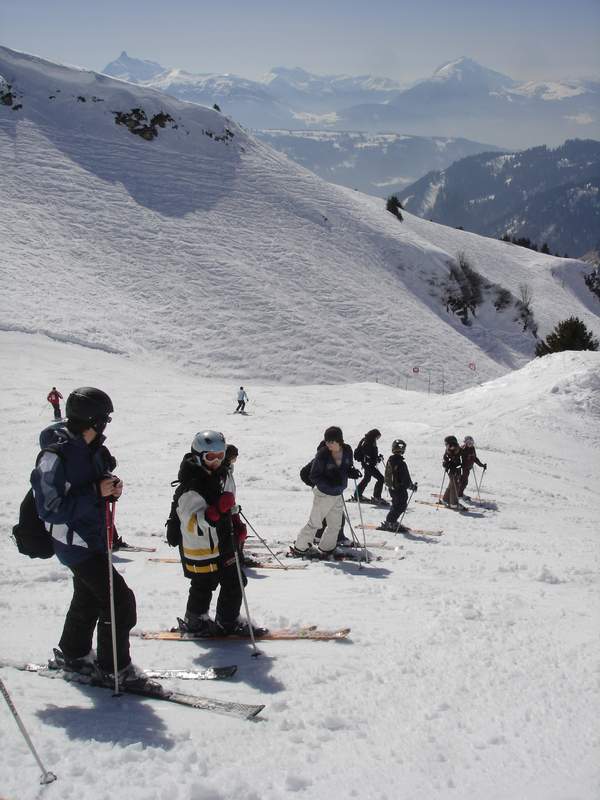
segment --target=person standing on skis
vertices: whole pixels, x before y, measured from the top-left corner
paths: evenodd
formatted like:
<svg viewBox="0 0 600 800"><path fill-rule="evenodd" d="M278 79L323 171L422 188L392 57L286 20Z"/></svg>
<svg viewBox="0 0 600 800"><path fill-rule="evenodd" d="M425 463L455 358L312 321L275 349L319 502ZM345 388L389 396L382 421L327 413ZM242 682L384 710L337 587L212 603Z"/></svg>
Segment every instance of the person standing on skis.
<svg viewBox="0 0 600 800"><path fill-rule="evenodd" d="M485 471L487 468L487 464L480 461L476 452L474 439L470 436L465 436L463 445L461 447L461 473L459 481L459 497L467 500L471 499L464 495L464 491L468 484L469 475L475 463Z"/></svg>
<svg viewBox="0 0 600 800"><path fill-rule="evenodd" d="M381 498L382 489L384 484L384 477L378 469L378 464L384 460L383 456L378 453L377 441L381 436L379 429L372 429L366 433L359 443L354 452L354 458L362 464L364 476L358 485L352 499L364 502L363 492L372 478L376 479L371 502L375 504L383 504L388 505Z"/></svg>
<svg viewBox="0 0 600 800"><path fill-rule="evenodd" d="M223 433L208 429L197 433L192 442L191 451L184 456L180 466L178 479L180 484L175 493L167 526L167 538L170 546L179 546L184 575L191 581L185 615L180 622L181 630L203 636L249 635L249 623L240 620L239 614L243 597L236 561L237 542L233 526L232 513L236 505L233 482L225 461L226 443ZM209 611L213 593L219 587L215 620L210 619ZM247 582L242 571L242 580L245 586Z"/></svg>
<svg viewBox="0 0 600 800"><path fill-rule="evenodd" d="M48 402L52 405L54 413L54 420L60 420L62 417L60 405L60 402L63 398L62 394L55 388L57 387L53 387L47 396Z"/></svg>
<svg viewBox="0 0 600 800"><path fill-rule="evenodd" d="M455 436L448 436L444 439L446 447L443 457L442 466L448 477L448 486L442 498L442 503L447 506L455 510L461 508L459 503L460 479L462 466L461 449L458 441Z"/></svg>
<svg viewBox="0 0 600 800"><path fill-rule="evenodd" d="M406 463L404 459L404 455L406 448L406 443L400 439L396 439L392 444L392 454L388 459L385 470L385 482L390 494L392 502L391 507L384 522L377 529L398 532L406 532L407 528L398 524L399 517L406 511L408 500L408 490L415 492L418 488L417 483L413 483Z"/></svg>
<svg viewBox="0 0 600 800"><path fill-rule="evenodd" d="M237 407L233 413L244 413L245 406L249 399L245 391L243 386L240 386L237 395L237 399L238 403Z"/></svg>
<svg viewBox="0 0 600 800"><path fill-rule="evenodd" d="M325 446L318 449L311 466L309 478L313 486L313 504L308 522L301 530L290 550L291 555L300 557L304 556L326 558L335 550L344 512L343 493L347 489L348 479L360 475L353 462L352 448L344 442L342 429L336 426L330 426L324 433ZM321 536L318 548L313 545L316 533L323 528L323 521L326 526Z"/></svg>
<svg viewBox="0 0 600 800"><path fill-rule="evenodd" d="M92 387L79 387L68 396L66 404L66 423L51 425L40 434L41 455L30 477L38 515L49 527L56 557L72 572L73 595L55 657L56 665L65 670L83 673L110 685L114 683L114 668L110 600L110 586L107 555L106 503L119 498L123 491L123 482L112 473L117 463L104 444L104 432L114 410L110 397L102 390ZM112 567L115 620L116 659L119 685L131 689L147 686L147 679L131 664L129 633L137 622L135 596L121 575ZM91 648L95 626L97 626L97 660Z"/></svg>

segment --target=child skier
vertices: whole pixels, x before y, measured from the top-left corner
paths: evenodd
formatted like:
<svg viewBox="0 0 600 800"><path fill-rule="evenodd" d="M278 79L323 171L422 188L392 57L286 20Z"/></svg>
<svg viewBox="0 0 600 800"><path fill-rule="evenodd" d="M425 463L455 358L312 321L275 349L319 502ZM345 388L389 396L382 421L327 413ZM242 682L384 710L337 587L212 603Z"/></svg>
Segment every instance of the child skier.
<svg viewBox="0 0 600 800"><path fill-rule="evenodd" d="M167 526L167 539L172 546L179 546L184 575L191 580L185 618L179 622L182 630L208 637L219 635L249 635L249 622L240 621L239 614L242 601L242 590L237 570L236 557L237 542L234 532L232 515L235 505L234 486L228 468L225 464L226 444L223 434L213 430L204 430L195 435L190 451L184 456L179 469L180 485L175 493ZM220 586L214 622L208 615L213 592ZM247 581L242 573L244 585Z"/></svg>
<svg viewBox="0 0 600 800"><path fill-rule="evenodd" d="M343 493L347 487L349 477L358 477L358 471L354 466L351 447L344 442L342 430L336 426L327 427L324 435L325 445L317 451L310 470L310 480L313 484L313 504L308 522L301 530L290 550L291 555L300 557L305 556L320 558L326 558L332 555L335 549L344 512ZM326 524L317 548L313 544L316 534L323 526L323 520Z"/></svg>
<svg viewBox="0 0 600 800"><path fill-rule="evenodd" d="M407 528L397 522L399 518L406 510L408 499L408 488L413 492L417 491L418 485L412 481L407 465L404 460L404 455L406 448L406 443L400 439L395 439L391 449L392 454L387 461L385 471L385 482L391 496L392 504L385 520L377 529L398 532L406 532Z"/></svg>
<svg viewBox="0 0 600 800"><path fill-rule="evenodd" d="M378 453L377 441L381 436L379 429L372 429L366 433L359 443L354 452L354 457L362 464L364 476L358 485L356 491L351 499L365 502L363 495L364 490L372 478L376 479L371 502L377 505L387 505L387 502L382 500L381 495L384 482L384 477L379 470L377 466L379 462L383 461L383 456Z"/></svg>
<svg viewBox="0 0 600 800"><path fill-rule="evenodd" d="M463 498L468 501L471 498L463 494L468 483L469 475L475 463L485 471L487 468L487 464L481 462L477 456L474 439L470 436L466 436L461 447L461 473L459 481L459 497Z"/></svg>
<svg viewBox="0 0 600 800"><path fill-rule="evenodd" d="M442 498L442 503L447 506L455 510L464 509L463 505L459 504L460 478L462 465L461 450L459 443L455 436L447 436L444 441L446 446L442 462L443 468L448 477L448 486Z"/></svg>

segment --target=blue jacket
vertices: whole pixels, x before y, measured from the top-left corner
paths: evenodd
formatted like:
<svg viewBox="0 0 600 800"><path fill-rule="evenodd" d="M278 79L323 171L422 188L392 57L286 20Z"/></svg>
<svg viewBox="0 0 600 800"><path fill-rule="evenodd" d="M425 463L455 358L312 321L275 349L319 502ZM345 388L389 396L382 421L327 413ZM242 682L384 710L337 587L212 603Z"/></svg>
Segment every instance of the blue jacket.
<svg viewBox="0 0 600 800"><path fill-rule="evenodd" d="M105 500L98 495L97 486L99 480L109 475L116 463L103 443L104 437L99 435L89 446L83 438L70 432L62 422L47 427L40 435L40 449L52 445L52 452L42 452L30 478L39 517L52 526L51 530L55 554L62 563L68 566L76 565L100 553L107 553L106 538Z"/></svg>
<svg viewBox="0 0 600 800"><path fill-rule="evenodd" d="M354 466L353 461L352 449L348 444L343 445L342 461L339 468L329 450L326 446L321 447L313 460L310 472L310 481L323 493L329 495L342 495L348 484L348 471Z"/></svg>

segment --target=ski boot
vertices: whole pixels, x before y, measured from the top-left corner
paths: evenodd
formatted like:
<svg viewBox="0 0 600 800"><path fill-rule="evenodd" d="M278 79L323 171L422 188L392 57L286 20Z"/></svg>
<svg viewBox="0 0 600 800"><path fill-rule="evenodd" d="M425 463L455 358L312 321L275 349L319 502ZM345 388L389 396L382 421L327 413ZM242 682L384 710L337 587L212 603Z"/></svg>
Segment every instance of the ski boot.
<svg viewBox="0 0 600 800"><path fill-rule="evenodd" d="M48 667L51 670L61 670L65 672L72 672L92 677L99 677L100 673L96 661L96 653L92 650L85 656L77 658L71 658L67 656L58 648L53 648L54 658L49 660Z"/></svg>
<svg viewBox="0 0 600 800"><path fill-rule="evenodd" d="M209 638L221 633L218 625L212 620L208 614L195 614L188 611L183 619L178 618L178 624L179 628L182 633L191 633L197 636Z"/></svg>
<svg viewBox="0 0 600 800"><path fill-rule="evenodd" d="M130 662L127 666L118 671L117 676L119 689L126 692L145 694L150 694L154 696L161 696L165 695L165 691L159 683L150 679L139 669L134 664ZM115 677L114 672L102 671L102 685L108 688L113 688L115 685Z"/></svg>
<svg viewBox="0 0 600 800"><path fill-rule="evenodd" d="M250 637L251 631L255 638L259 638L267 633L268 629L261 627L251 625L249 622L238 617L239 618L231 622L220 621L217 617L215 624L220 630L220 635L228 636L230 635L242 637Z"/></svg>

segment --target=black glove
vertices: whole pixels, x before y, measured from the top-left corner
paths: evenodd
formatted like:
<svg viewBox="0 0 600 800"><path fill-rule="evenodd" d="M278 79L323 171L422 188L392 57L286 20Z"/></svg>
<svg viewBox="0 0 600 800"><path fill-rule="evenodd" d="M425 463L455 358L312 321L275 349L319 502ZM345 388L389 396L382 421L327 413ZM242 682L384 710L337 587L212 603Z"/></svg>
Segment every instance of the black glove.
<svg viewBox="0 0 600 800"><path fill-rule="evenodd" d="M411 487L412 492L416 492L418 488L418 484L416 482L412 484Z"/></svg>
<svg viewBox="0 0 600 800"><path fill-rule="evenodd" d="M378 459L378 463L384 461L384 456L381 454L379 454Z"/></svg>
<svg viewBox="0 0 600 800"><path fill-rule="evenodd" d="M165 524L167 541L171 547L178 547L182 541L180 522L178 517L176 514L169 518Z"/></svg>
<svg viewBox="0 0 600 800"><path fill-rule="evenodd" d="M355 467L353 466L349 468L348 473L348 477L352 479L357 479L362 477L362 472Z"/></svg>
<svg viewBox="0 0 600 800"><path fill-rule="evenodd" d="M484 463L483 466L483 470L486 470L487 468L487 463Z"/></svg>

